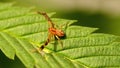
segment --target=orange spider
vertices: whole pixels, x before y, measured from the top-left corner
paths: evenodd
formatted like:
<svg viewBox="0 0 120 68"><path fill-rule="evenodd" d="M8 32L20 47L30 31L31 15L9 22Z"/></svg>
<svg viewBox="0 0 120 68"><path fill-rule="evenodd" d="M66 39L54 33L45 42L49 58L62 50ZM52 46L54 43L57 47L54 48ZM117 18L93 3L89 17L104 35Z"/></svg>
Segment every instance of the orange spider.
<svg viewBox="0 0 120 68"><path fill-rule="evenodd" d="M51 39L51 37L55 36L57 38L55 39L59 39L58 40L61 44L63 48L63 45L61 41L60 42L60 37L63 37L65 35L63 31L54 27L54 25L52 21L46 13L37 12L39 13L37 14L40 14L44 16L48 21L48 24L51 26L48 28L48 32L49 32L47 40L39 49L42 50L46 47L44 46L47 46Z"/></svg>

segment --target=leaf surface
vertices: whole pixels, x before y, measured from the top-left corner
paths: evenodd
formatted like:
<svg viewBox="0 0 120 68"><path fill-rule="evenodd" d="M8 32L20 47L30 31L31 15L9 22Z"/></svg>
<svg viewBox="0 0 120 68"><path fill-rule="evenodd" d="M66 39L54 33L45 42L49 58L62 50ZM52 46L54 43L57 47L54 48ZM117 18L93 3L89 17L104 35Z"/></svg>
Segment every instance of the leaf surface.
<svg viewBox="0 0 120 68"><path fill-rule="evenodd" d="M98 28L93 28L87 27L70 25L76 21L74 20L68 20L64 19L52 18L53 21L55 25L64 25L62 29L65 33L67 35L63 38L61 38L61 40L63 43L63 49L57 40L52 39L48 46L46 46L44 50L45 54L43 57L39 52L33 52L39 45L39 47L47 40L48 34L48 28L49 26L46 19L43 16L31 11L32 8L24 8L20 7L12 6L12 3L8 3L4 4L0 3L0 48L2 51L8 58L13 59L14 59L15 54L18 57L27 68L35 68L33 67L40 68L102 68L113 68L120 67L120 47L120 43L118 40L119 37L114 35L99 33L92 33ZM51 16L54 14L52 13L48 13L49 16Z"/></svg>

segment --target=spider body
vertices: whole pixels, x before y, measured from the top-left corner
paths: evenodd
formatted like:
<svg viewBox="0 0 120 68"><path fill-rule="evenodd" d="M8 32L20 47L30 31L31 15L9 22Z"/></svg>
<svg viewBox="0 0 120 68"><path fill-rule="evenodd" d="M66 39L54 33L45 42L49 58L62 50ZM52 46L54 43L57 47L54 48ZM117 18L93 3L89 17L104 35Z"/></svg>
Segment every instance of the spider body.
<svg viewBox="0 0 120 68"><path fill-rule="evenodd" d="M52 36L56 37L57 41L58 40L59 43L60 41L62 48L63 46L63 45L59 37L63 37L65 35L63 31L54 27L54 23L52 21L46 13L36 12L39 14L43 15L46 19L47 20L49 25L48 32L48 36L47 41L38 49L43 50L45 46L47 46L51 39L51 37L54 37Z"/></svg>

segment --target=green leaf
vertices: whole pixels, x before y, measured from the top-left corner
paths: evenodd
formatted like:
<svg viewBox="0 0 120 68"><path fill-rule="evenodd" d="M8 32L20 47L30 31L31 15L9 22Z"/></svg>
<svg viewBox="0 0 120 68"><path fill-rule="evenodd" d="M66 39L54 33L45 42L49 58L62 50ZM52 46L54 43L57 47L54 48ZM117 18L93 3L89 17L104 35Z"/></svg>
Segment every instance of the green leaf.
<svg viewBox="0 0 120 68"><path fill-rule="evenodd" d="M12 6L12 3L8 3L4 4L0 3L0 48L2 51L8 58L13 59L14 59L15 54L18 57L27 68L35 68L33 67L40 68L117 68L115 67L119 68L120 66L120 46L119 37L114 35L99 33L92 33L98 28L93 28L87 27L70 25L76 21L74 20L68 20L64 19L52 18L53 22L57 25L64 25L62 29L63 29L66 35L65 37L60 40L63 42L63 49L61 46L57 41L58 40L53 40L48 44L50 45L46 46L44 50L45 54L43 57L39 52L33 52L38 46L40 47L46 40L48 36L48 24L46 20L43 16L38 14L34 11L32 11L32 8L27 8ZM47 14L52 17L53 13L52 13Z"/></svg>

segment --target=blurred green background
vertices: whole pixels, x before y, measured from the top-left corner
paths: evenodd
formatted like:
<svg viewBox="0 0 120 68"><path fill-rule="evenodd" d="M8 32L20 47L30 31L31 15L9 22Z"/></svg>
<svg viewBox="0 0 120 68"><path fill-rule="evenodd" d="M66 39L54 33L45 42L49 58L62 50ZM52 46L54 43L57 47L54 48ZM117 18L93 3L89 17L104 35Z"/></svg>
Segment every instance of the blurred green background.
<svg viewBox="0 0 120 68"><path fill-rule="evenodd" d="M18 6L29 7L33 7L37 8L35 10L43 11L48 12L57 12L55 13L57 14L52 17L61 18L73 20L71 19L76 20L78 20L79 21L73 24L76 25L91 27L100 28L100 29L95 32L106 33L117 35L120 36L120 30L119 32L120 26L120 0L0 0L0 2L4 2L2 3L9 2L16 2L15 6L16 5ZM14 61L9 59L0 51L0 68L25 68L24 66L16 56Z"/></svg>

